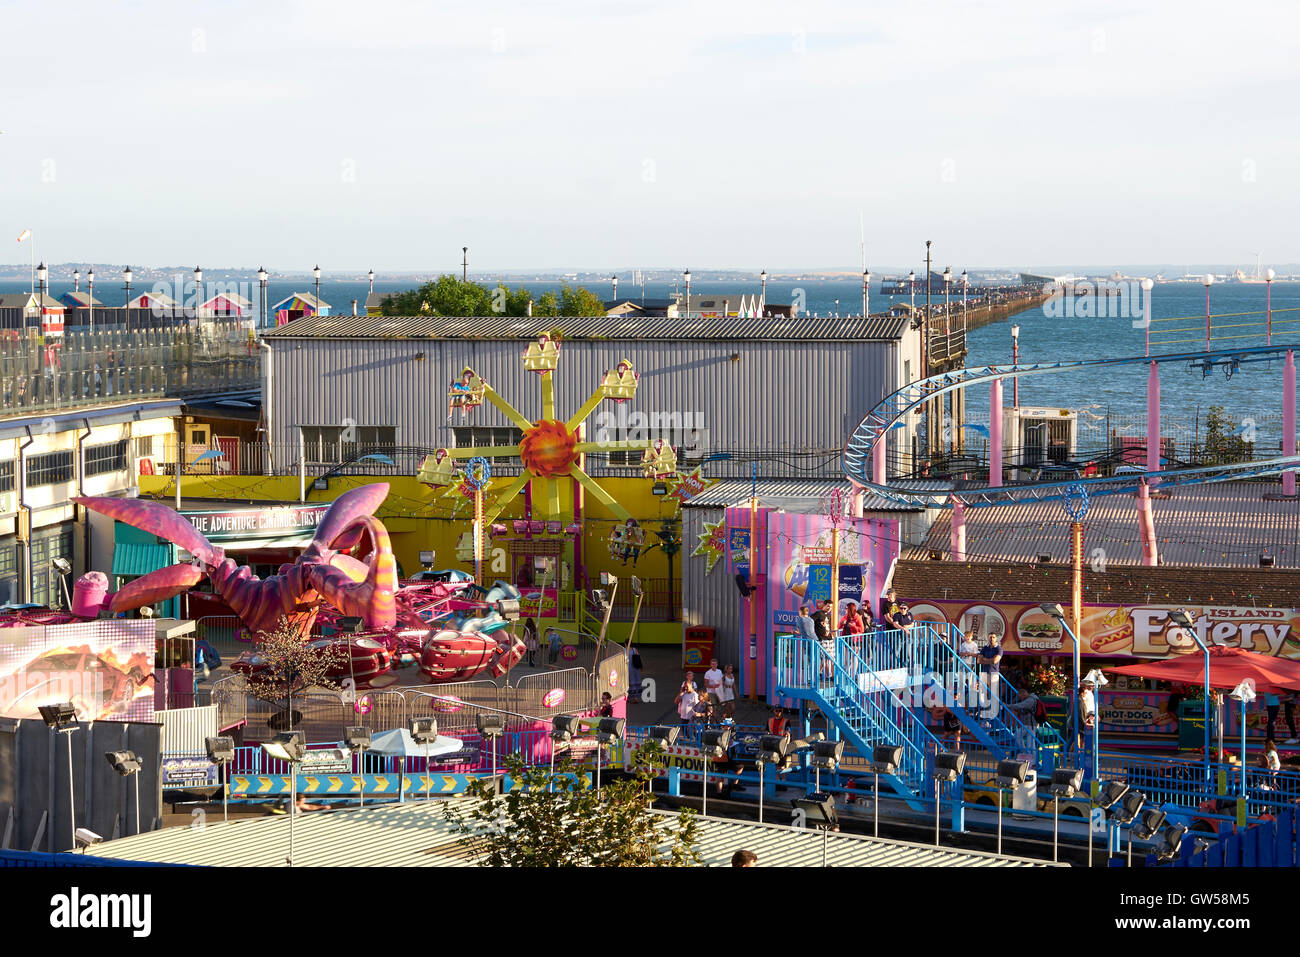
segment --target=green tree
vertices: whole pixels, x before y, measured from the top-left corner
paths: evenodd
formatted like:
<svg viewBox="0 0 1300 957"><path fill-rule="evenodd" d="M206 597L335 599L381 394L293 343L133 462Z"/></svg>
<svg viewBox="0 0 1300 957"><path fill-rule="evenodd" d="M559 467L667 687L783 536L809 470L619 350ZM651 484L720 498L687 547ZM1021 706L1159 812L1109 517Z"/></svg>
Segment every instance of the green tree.
<svg viewBox="0 0 1300 957"><path fill-rule="evenodd" d="M566 284L562 288L560 299L559 314L563 316L603 316L607 314L603 300L594 293L584 287L571 287Z"/></svg>
<svg viewBox="0 0 1300 957"><path fill-rule="evenodd" d="M1193 449L1193 457L1198 463L1206 465L1223 465L1250 459L1252 450L1242 435L1235 434L1239 431L1223 406L1210 406L1207 414L1204 441Z"/></svg>
<svg viewBox="0 0 1300 957"><path fill-rule="evenodd" d="M536 298L525 288L510 290L500 283L490 288L447 273L419 287L393 295L382 302L382 314L388 316L423 315L452 316L524 316L528 314L528 303L533 300L533 316L605 316L604 304L599 296L584 287L563 286L559 296L551 290Z"/></svg>
<svg viewBox="0 0 1300 957"><path fill-rule="evenodd" d="M651 813L650 773L643 770L635 777L605 783L599 791L591 788L589 774L566 760L557 764L554 778L546 766L526 766L517 754L506 760L506 770L514 785L506 795L496 794L493 781L472 781L466 793L477 800L470 810L463 805L448 805L444 814L462 833L461 844L487 866L562 867L569 866L686 866L702 862L695 845L698 838L694 813L688 810L674 818Z"/></svg>
<svg viewBox="0 0 1300 957"><path fill-rule="evenodd" d="M255 698L276 705L286 701L284 731L294 726L293 696L295 691L304 692L311 688L337 689L338 685L328 677L329 673L347 664L346 652L339 646L332 643L314 646L310 635L304 636L298 627L281 617L275 629L262 634L257 644L257 652L265 662L265 667L248 678L247 691Z"/></svg>

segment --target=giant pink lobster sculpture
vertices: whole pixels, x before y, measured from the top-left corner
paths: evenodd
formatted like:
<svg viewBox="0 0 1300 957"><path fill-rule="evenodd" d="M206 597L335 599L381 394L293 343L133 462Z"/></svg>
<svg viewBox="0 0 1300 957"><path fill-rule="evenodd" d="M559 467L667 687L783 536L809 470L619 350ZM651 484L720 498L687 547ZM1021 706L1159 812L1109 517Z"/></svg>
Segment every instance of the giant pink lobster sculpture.
<svg viewBox="0 0 1300 957"><path fill-rule="evenodd" d="M283 617L307 632L319 607L318 596L345 615L360 617L368 629L390 629L396 622L397 571L387 530L372 514L388 494L388 484L373 484L354 489L337 498L322 519L309 546L293 564L281 566L279 573L262 580L227 556L180 515L161 503L137 499L75 498L79 505L165 538L194 555L195 564L179 564L152 572L127 584L109 599L109 610L124 611L165 600L185 592L205 577L254 635L273 629ZM368 532L373 549L365 563L343 552L357 545Z"/></svg>
<svg viewBox="0 0 1300 957"><path fill-rule="evenodd" d="M325 513L309 546L297 560L263 581L225 555L180 515L161 503L137 499L75 498L78 504L171 541L194 555L195 564L180 564L142 575L105 600L111 611L125 611L162 601L187 591L205 577L256 638L285 619L307 640L321 610L331 627L340 627L339 617L360 617L367 634L338 639L346 642L354 665L342 670L363 684L388 671L395 656L412 655L432 682L464 680L486 670L499 677L522 658L525 648L509 631L478 633L468 624L457 630L432 625L447 610L487 610L488 603L463 599L461 586L441 585L400 588L388 531L373 514L389 493L385 482L355 488L339 497ZM364 562L346 553L369 535L371 550ZM257 669L257 653L247 653L235 667L247 673ZM365 681L354 664L363 657L367 662Z"/></svg>

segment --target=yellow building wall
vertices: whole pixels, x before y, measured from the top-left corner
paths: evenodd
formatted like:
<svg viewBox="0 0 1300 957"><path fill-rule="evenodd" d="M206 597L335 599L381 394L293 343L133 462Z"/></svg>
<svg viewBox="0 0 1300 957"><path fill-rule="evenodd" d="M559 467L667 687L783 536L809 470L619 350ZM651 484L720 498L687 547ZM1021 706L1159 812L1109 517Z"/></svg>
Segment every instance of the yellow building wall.
<svg viewBox="0 0 1300 957"><path fill-rule="evenodd" d="M390 532L394 553L405 575L421 570L420 551L435 551L434 568L455 568L473 574L473 562L457 559L456 544L461 535L472 531L473 501L456 490L432 489L409 476L343 476L330 478L328 491L314 491L308 484L307 503L331 502L353 487L387 481L391 491L377 514ZM603 570L621 577L620 589L630 589L627 579L633 574L644 580L669 578L669 562L656 533L664 519L680 519L677 499L652 495L652 482L643 478L613 477L599 479L599 484L645 528L645 544L636 563L624 565L610 554L609 535L622 523L604 504L584 492L583 529L583 561L594 586ZM300 480L295 476L186 475L183 479L184 499L217 499L229 502L298 502ZM683 635L680 621L638 627L637 642L680 643ZM175 492L171 476L140 476L140 495L170 501ZM489 542L485 550L486 580L509 576L508 552ZM562 479L559 521L570 522L573 514L573 482ZM675 592L680 593L681 569L695 543L681 545L671 564ZM524 517L524 498L521 491L495 521L504 524ZM490 507L509 479L494 480L484 493L485 509ZM627 624L611 623L610 636L626 640ZM548 518L535 495L533 516L536 521Z"/></svg>

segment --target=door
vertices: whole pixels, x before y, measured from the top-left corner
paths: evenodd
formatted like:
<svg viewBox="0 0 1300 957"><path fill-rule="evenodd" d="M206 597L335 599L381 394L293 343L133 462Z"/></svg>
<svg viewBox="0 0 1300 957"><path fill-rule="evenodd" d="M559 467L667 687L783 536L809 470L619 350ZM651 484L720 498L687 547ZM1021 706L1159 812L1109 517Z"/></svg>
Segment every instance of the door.
<svg viewBox="0 0 1300 957"><path fill-rule="evenodd" d="M216 460L216 471L233 474L241 474L239 470L239 439L235 436L214 436L214 440L217 447L223 454L223 458Z"/></svg>

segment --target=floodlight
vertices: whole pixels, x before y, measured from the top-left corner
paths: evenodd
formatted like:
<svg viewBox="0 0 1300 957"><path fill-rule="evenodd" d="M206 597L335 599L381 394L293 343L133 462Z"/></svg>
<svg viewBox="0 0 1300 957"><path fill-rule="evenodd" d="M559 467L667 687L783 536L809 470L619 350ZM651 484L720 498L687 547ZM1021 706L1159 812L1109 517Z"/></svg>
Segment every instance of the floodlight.
<svg viewBox="0 0 1300 957"><path fill-rule="evenodd" d="M39 706L38 710L45 723L52 729L61 730L76 722L76 712L74 707L70 702Z"/></svg>
<svg viewBox="0 0 1300 957"><path fill-rule="evenodd" d="M631 588L635 596L640 597L644 594L643 586L640 579L636 576L631 576Z"/></svg>
<svg viewBox="0 0 1300 957"><path fill-rule="evenodd" d="M966 761L966 756L964 752L940 752L935 755L933 777L936 782L954 782L964 772Z"/></svg>
<svg viewBox="0 0 1300 957"><path fill-rule="evenodd" d="M1023 785L1026 779L1029 767L1029 761L1011 760L1002 760L998 762L996 779L999 788L1010 788Z"/></svg>
<svg viewBox="0 0 1300 957"><path fill-rule="evenodd" d="M83 848L87 846L91 846L102 843L103 837L87 828L81 827L75 830L74 834L75 846Z"/></svg>
<svg viewBox="0 0 1300 957"><path fill-rule="evenodd" d="M141 617L147 619L151 619L155 614L154 610L151 606L145 605L138 609Z"/></svg>
<svg viewBox="0 0 1300 957"><path fill-rule="evenodd" d="M344 728L343 741L351 749L362 749L369 748L371 744L371 729L364 726L349 726Z"/></svg>
<svg viewBox="0 0 1300 957"><path fill-rule="evenodd" d="M65 558L59 557L52 561L53 568L62 575L67 575L71 573L73 567Z"/></svg>
<svg viewBox="0 0 1300 957"><path fill-rule="evenodd" d="M580 719L574 715L557 715L552 720L552 729L549 736L556 742L569 742L580 730Z"/></svg>
<svg viewBox="0 0 1300 957"><path fill-rule="evenodd" d="M1147 799L1143 793L1135 790L1129 790L1120 800L1112 812L1113 820L1120 825L1128 824L1133 821Z"/></svg>
<svg viewBox="0 0 1300 957"><path fill-rule="evenodd" d="M498 613L506 620L517 620L521 617L520 610L520 600L513 598L499 600L495 606Z"/></svg>
<svg viewBox="0 0 1300 957"><path fill-rule="evenodd" d="M364 631L364 624L363 619L359 616L344 616L336 619L336 627L340 633L359 633Z"/></svg>
<svg viewBox="0 0 1300 957"><path fill-rule="evenodd" d="M427 745L432 743L438 738L437 723L435 718L417 718L412 720L410 732L413 739L417 744Z"/></svg>
<svg viewBox="0 0 1300 957"><path fill-rule="evenodd" d="M1186 826L1179 824L1174 824L1166 828L1161 833L1154 850L1157 859L1163 861L1170 860L1178 854L1184 836L1188 830Z"/></svg>
<svg viewBox="0 0 1300 957"><path fill-rule="evenodd" d="M873 749L871 763L876 774L895 774L901 762L903 749L901 746L887 745L876 745Z"/></svg>
<svg viewBox="0 0 1300 957"><path fill-rule="evenodd" d="M1190 629L1194 627L1192 618L1184 609L1177 609L1169 614L1170 621L1178 626L1186 629Z"/></svg>
<svg viewBox="0 0 1300 957"><path fill-rule="evenodd" d="M764 735L760 737L755 759L760 763L780 764L791 752L792 737L788 732L781 735Z"/></svg>
<svg viewBox="0 0 1300 957"><path fill-rule="evenodd" d="M1141 812L1131 828L1131 836L1141 840L1146 840L1152 837L1164 823L1167 816L1165 811L1155 808L1146 808Z"/></svg>
<svg viewBox="0 0 1300 957"><path fill-rule="evenodd" d="M290 731L276 734L269 741L262 744L262 748L268 756L290 762L296 762L301 761L306 751L302 731Z"/></svg>
<svg viewBox="0 0 1300 957"><path fill-rule="evenodd" d="M221 764L233 761L235 754L235 745L233 737L225 736L205 737L205 746L208 758L216 764Z"/></svg>
<svg viewBox="0 0 1300 957"><path fill-rule="evenodd" d="M1040 608L1043 612L1058 619L1062 619L1066 616L1062 606L1058 603L1041 603Z"/></svg>
<svg viewBox="0 0 1300 957"><path fill-rule="evenodd" d="M700 749L703 756L715 758L724 757L731 743L732 731L729 727L717 730L702 731Z"/></svg>
<svg viewBox="0 0 1300 957"><path fill-rule="evenodd" d="M600 719L597 728L597 739L602 744L608 744L625 737L626 719L622 718L605 717Z"/></svg>
<svg viewBox="0 0 1300 957"><path fill-rule="evenodd" d="M1084 773L1082 769L1057 768L1053 771L1049 791L1053 796L1058 797L1072 798L1081 790Z"/></svg>
<svg viewBox="0 0 1300 957"><path fill-rule="evenodd" d="M1243 680L1229 693L1229 697L1245 705L1256 699L1256 693L1253 680L1248 678Z"/></svg>
<svg viewBox="0 0 1300 957"><path fill-rule="evenodd" d="M129 750L109 751L104 754L109 763L118 774L124 777L141 772L142 764L134 752Z"/></svg>
<svg viewBox="0 0 1300 957"><path fill-rule="evenodd" d="M678 739L681 731L680 726L673 725L665 726L660 725L651 728L648 735L648 740L666 749L674 746Z"/></svg>
<svg viewBox="0 0 1300 957"><path fill-rule="evenodd" d="M608 571L601 571L599 574L599 581L602 586L608 586L617 582L617 577Z"/></svg>
<svg viewBox="0 0 1300 957"><path fill-rule="evenodd" d="M1113 781L1101 782L1098 793L1093 802L1098 808L1109 809L1126 794L1130 787L1123 782Z"/></svg>
<svg viewBox="0 0 1300 957"><path fill-rule="evenodd" d="M833 794L815 792L802 798L796 798L792 800L792 806L804 812L806 823L817 827L830 828L837 826L838 821Z"/></svg>
<svg viewBox="0 0 1300 957"><path fill-rule="evenodd" d="M476 724L478 732L482 738L493 739L501 737L504 732L504 719L501 714L494 712L481 712L476 715Z"/></svg>
<svg viewBox="0 0 1300 957"><path fill-rule="evenodd" d="M831 771L835 771L842 758L845 744L843 740L813 742L811 763L812 767L819 770L823 769Z"/></svg>

